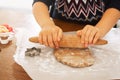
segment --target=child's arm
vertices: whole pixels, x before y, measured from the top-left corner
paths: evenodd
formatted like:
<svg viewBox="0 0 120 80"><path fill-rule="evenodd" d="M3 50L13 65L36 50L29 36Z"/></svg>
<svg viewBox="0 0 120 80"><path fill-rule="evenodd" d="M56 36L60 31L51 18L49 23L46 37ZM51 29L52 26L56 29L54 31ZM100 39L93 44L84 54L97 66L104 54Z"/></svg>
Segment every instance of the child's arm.
<svg viewBox="0 0 120 80"><path fill-rule="evenodd" d="M107 9L103 15L103 16L99 22L97 23L95 27L91 25L86 25L84 29L82 30L80 30L76 33L81 36L82 43L84 43L87 48L88 44L92 44L96 43L96 41L100 38L104 37L109 30L114 26L120 17L120 11L114 8L111 8Z"/></svg>
<svg viewBox="0 0 120 80"><path fill-rule="evenodd" d="M47 5L43 4L45 3L40 2L36 2L35 4L34 2L33 9L33 13L35 17L36 20L41 27L42 29L39 35L39 41L42 45L43 44L47 46L54 47L59 47L58 42L59 42L61 37L62 37L62 31L59 27L54 24L53 20L50 19L49 11Z"/></svg>
<svg viewBox="0 0 120 80"><path fill-rule="evenodd" d="M96 27L100 29L100 34L96 34L96 38L95 36L93 43L95 43L98 38L100 37L100 38L105 36L106 33L109 32L110 29L113 28L119 19L120 17L120 11L114 8L109 8L111 9L107 9L102 18L98 23L96 26Z"/></svg>
<svg viewBox="0 0 120 80"><path fill-rule="evenodd" d="M33 13L35 18L40 26L42 27L48 23L49 24L55 25L54 24L54 23L50 18L49 11L47 5L46 5L42 2L36 2L35 4L34 2L33 9Z"/></svg>

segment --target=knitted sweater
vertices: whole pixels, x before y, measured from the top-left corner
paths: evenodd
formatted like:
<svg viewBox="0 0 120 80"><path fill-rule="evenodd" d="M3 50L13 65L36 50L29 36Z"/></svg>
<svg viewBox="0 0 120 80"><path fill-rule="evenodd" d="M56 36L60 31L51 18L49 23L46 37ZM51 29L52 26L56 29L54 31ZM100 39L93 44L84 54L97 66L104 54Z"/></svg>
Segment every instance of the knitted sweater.
<svg viewBox="0 0 120 80"><path fill-rule="evenodd" d="M102 16L106 9L107 10L109 8L114 8L120 10L120 0L34 0L33 5L36 2L40 1L44 3L49 7L50 11L50 16L53 18L64 20L75 22L77 22L83 24L90 24L94 25L100 20Z"/></svg>

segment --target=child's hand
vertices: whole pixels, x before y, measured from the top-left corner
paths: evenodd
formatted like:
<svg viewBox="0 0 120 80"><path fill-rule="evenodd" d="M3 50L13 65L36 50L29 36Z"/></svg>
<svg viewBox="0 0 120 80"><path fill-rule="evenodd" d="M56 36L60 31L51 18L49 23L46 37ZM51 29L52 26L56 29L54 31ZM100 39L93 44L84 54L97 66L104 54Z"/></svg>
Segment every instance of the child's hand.
<svg viewBox="0 0 120 80"><path fill-rule="evenodd" d="M40 43L53 48L58 48L59 46L59 42L62 37L62 29L55 25L50 25L52 26L48 25L45 25L42 29L39 35L39 41Z"/></svg>
<svg viewBox="0 0 120 80"><path fill-rule="evenodd" d="M101 29L97 27L90 25L86 25L82 30L78 30L77 33L77 35L81 37L81 43L85 44L85 47L88 47L88 45L95 44L98 39L102 38L105 34L104 35L105 32Z"/></svg>

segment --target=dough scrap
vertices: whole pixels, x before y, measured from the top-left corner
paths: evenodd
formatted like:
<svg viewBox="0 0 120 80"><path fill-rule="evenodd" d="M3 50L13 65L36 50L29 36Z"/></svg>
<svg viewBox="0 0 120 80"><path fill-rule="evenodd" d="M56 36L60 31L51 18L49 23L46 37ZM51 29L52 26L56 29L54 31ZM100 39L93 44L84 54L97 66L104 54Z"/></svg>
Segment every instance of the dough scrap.
<svg viewBox="0 0 120 80"><path fill-rule="evenodd" d="M58 48L60 49L55 49L54 52L55 57L57 60L58 61L66 65L77 68L81 68L90 66L94 64L95 60L95 59L92 54L90 50L88 48L84 49L76 48Z"/></svg>

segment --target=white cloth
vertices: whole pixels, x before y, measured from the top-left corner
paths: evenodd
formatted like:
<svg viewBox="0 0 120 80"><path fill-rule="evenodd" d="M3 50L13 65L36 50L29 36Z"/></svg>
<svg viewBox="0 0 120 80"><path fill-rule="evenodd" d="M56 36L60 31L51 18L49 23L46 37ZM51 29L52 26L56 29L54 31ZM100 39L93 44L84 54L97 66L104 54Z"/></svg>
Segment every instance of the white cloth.
<svg viewBox="0 0 120 80"><path fill-rule="evenodd" d="M28 41L28 38L32 36L34 36L38 34L39 29L36 28L36 30L31 28L32 29L18 29L17 36L16 34L17 40L17 48L16 53L14 56L15 61L23 67L24 69L33 80L103 80L116 78L120 78L120 67L119 69L120 63L120 30L119 28L115 29L113 29L106 35L104 39L108 40L109 43L105 45L95 46L90 47L90 48L94 55L96 59L96 61L94 65L89 67L83 68L72 68L68 66L62 64L56 61L56 60L53 55L53 49L46 47L42 45L36 43L32 43ZM25 56L25 55L26 48L30 48L32 47L39 47L43 50L42 51L40 55L40 56L31 57Z"/></svg>

